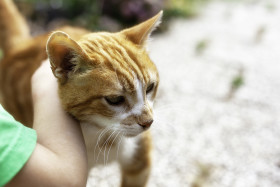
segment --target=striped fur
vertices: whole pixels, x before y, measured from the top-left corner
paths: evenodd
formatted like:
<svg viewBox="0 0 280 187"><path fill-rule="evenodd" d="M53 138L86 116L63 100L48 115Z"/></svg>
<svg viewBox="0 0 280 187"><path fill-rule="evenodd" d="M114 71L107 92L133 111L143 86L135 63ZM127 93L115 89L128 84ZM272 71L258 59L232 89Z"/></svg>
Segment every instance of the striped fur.
<svg viewBox="0 0 280 187"><path fill-rule="evenodd" d="M76 66L86 66L87 69L91 69L85 72L79 73L75 73L70 76L65 84L61 84L60 90L63 97L62 99L65 104L66 110L75 116L80 120L84 120L84 116L90 113L105 115L108 117L112 117L118 114L117 110L111 110L111 107L102 102L104 97L104 96L117 95L126 95L132 99L130 103L126 103L122 107L128 110L137 103L137 91L141 93L145 96L144 92L149 84L154 83L155 85L155 90L149 98L150 100L154 99L158 85L158 74L155 66L149 58L144 48L139 47L128 41L125 41L125 37L120 34L100 33L93 33L85 36L78 42L85 52L88 57L87 62ZM91 95L85 94L89 90L95 90ZM75 92L77 88L83 93ZM93 107L96 111L91 111Z"/></svg>
<svg viewBox="0 0 280 187"><path fill-rule="evenodd" d="M144 186L148 179L151 163L150 159L151 139L148 129L153 120L153 112L152 107L156 94L159 82L159 77L156 67L149 57L145 49L145 44L151 33L160 22L162 13L138 25L116 33L109 33L105 32L93 33L80 29L69 27L61 28L59 31L33 38L26 34L26 25L21 33L19 27L13 27L6 20L7 15L12 16L11 20L16 20L24 24L23 19L13 6L12 12L8 5L12 4L12 0L0 0L0 7L5 13L0 14L0 25L2 29L0 38L7 37L1 45L5 53L0 65L0 76L1 104L18 120L28 126L32 126L33 113L31 95L30 77L43 61L49 61L54 75L59 83L59 95L64 109L81 122L88 153L89 167L93 167L98 164L118 160L123 171L122 186ZM25 42L15 47L14 42L20 42L22 37ZM14 30L15 35L4 35L10 30ZM103 154L99 158L100 150ZM134 137L128 139L125 137ZM47 54L45 48L47 46Z"/></svg>

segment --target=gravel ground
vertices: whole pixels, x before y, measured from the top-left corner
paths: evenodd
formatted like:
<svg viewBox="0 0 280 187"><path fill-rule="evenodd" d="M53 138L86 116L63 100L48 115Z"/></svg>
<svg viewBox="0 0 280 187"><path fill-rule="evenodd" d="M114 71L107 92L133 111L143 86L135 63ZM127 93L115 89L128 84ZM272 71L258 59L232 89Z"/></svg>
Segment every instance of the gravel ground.
<svg viewBox="0 0 280 187"><path fill-rule="evenodd" d="M171 24L169 32L156 36L149 46L152 58L156 63L160 72L161 80L161 85L155 109L156 120L152 127L154 143L153 168L148 187L262 187L280 187L280 53L280 0L260 0L253 2L213 2L202 9L199 16L190 20L174 20ZM87 187L100 186L118 186L120 181L119 171L116 163L104 168L93 168Z"/></svg>

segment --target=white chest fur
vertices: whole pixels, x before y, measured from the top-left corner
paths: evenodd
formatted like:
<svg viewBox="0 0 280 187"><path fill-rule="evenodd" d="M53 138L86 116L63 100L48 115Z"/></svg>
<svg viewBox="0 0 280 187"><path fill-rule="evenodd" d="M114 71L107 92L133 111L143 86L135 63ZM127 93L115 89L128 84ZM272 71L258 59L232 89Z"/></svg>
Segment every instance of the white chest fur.
<svg viewBox="0 0 280 187"><path fill-rule="evenodd" d="M108 130L101 129L93 125L88 124L84 123L81 123L82 130L84 137L87 150L88 162L89 169L97 165L105 165L113 161L130 162L134 154L137 147L138 137L129 138L125 137L119 132L112 132Z"/></svg>

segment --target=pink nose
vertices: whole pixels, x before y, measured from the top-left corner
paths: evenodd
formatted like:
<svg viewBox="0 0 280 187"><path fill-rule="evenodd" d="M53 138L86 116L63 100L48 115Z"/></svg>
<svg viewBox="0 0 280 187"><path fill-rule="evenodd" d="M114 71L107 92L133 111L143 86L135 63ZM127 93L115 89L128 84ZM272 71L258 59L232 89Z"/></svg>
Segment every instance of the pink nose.
<svg viewBox="0 0 280 187"><path fill-rule="evenodd" d="M153 122L153 120L149 120L151 121L147 121L142 123L137 123L145 129L149 128Z"/></svg>

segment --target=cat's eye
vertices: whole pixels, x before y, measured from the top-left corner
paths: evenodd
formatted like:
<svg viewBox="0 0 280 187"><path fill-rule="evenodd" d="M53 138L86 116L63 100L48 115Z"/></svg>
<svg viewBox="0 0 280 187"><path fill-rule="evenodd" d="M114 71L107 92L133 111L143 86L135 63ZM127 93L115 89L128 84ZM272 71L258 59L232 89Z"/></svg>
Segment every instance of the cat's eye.
<svg viewBox="0 0 280 187"><path fill-rule="evenodd" d="M146 92L146 94L150 93L154 88L154 83L152 83L147 87Z"/></svg>
<svg viewBox="0 0 280 187"><path fill-rule="evenodd" d="M125 101L125 100L124 96L108 96L106 97L105 98L106 102L111 105L115 106L123 104Z"/></svg>

